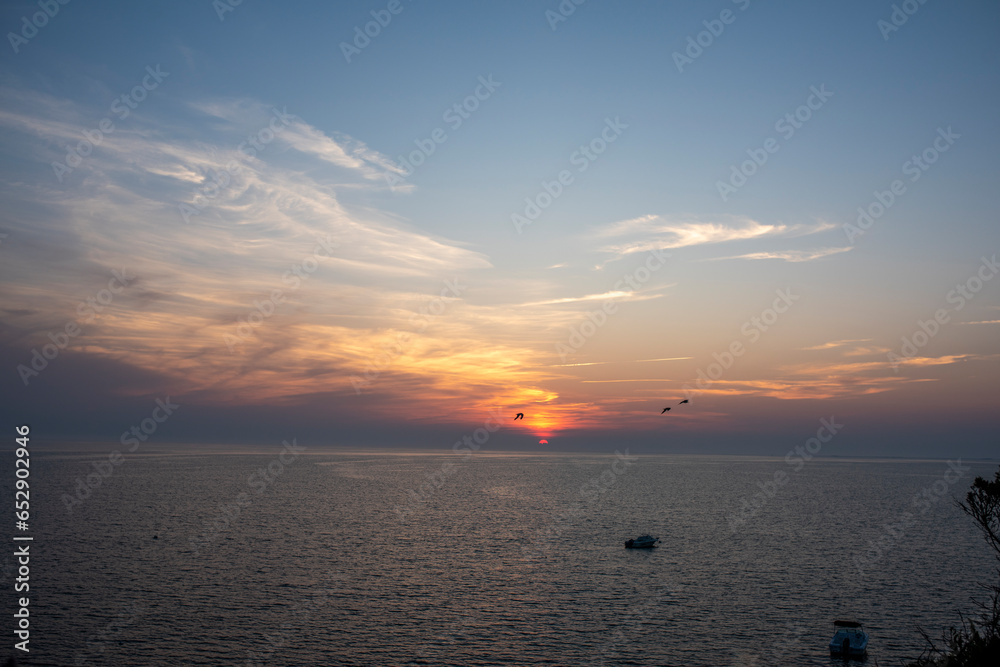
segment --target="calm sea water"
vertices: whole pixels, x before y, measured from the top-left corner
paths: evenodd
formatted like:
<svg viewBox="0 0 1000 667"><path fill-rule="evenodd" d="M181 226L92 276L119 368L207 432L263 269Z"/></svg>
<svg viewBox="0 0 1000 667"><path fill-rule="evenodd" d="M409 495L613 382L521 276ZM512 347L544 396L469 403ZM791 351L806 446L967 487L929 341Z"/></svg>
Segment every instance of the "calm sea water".
<svg viewBox="0 0 1000 667"><path fill-rule="evenodd" d="M991 556L972 523L950 501L966 492L975 475L992 476L997 464L970 463L967 470L950 473L946 462L812 460L797 470L781 459L648 456L626 461L611 455L494 455L304 454L279 462L277 449L264 455L132 455L69 513L63 500L98 457L35 454L32 467L33 530L31 586L31 665L536 665L844 665L826 655L834 618L858 619L871 631L871 656L887 666L920 652L919 625L935 634L965 611L992 570ZM645 533L662 538L660 549L625 550L623 540ZM4 555L5 589L11 590L12 558ZM788 475L783 484L768 486L779 470Z"/></svg>

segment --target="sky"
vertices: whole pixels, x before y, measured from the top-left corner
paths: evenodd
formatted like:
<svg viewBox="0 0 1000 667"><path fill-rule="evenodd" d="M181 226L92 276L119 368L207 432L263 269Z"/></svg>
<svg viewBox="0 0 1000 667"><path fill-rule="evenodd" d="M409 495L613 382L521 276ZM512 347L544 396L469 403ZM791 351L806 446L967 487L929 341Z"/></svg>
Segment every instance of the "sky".
<svg viewBox="0 0 1000 667"><path fill-rule="evenodd" d="M0 22L6 36L0 73L0 272L0 386L5 424L30 423L36 437L51 443L117 443L136 427L146 448L174 443L273 444L292 436L315 447L447 449L470 436L484 449L781 455L805 445L820 456L995 457L1000 389L1000 245L997 128L1000 8L989 2L578 2L324 2L48 3L4 2Z"/></svg>

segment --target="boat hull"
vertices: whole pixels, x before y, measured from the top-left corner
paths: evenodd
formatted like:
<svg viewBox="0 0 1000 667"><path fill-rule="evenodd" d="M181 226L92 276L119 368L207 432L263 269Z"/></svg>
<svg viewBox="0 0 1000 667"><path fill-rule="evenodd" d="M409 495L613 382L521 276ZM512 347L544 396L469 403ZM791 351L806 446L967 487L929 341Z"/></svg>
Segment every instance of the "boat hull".
<svg viewBox="0 0 1000 667"><path fill-rule="evenodd" d="M629 548L633 549L640 548L655 548L660 539L645 535L635 539L630 539L625 542L625 548Z"/></svg>
<svg viewBox="0 0 1000 667"><path fill-rule="evenodd" d="M850 638L836 637L829 643L830 656L851 656L860 657L866 655L868 640L867 636L860 637L856 637Z"/></svg>

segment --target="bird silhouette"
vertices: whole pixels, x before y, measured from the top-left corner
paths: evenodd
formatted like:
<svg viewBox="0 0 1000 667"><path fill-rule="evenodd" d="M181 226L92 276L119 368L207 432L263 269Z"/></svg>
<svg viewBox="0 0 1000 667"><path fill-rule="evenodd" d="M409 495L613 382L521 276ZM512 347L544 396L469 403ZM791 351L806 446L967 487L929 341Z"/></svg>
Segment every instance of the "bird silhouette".
<svg viewBox="0 0 1000 667"><path fill-rule="evenodd" d="M514 420L521 419L523 420L524 416L524 414L522 413L517 413L514 419Z"/></svg>
<svg viewBox="0 0 1000 667"><path fill-rule="evenodd" d="M684 404L689 403L689 400L687 399L685 399L681 401L680 400L679 404Z"/></svg>
<svg viewBox="0 0 1000 667"><path fill-rule="evenodd" d="M670 407L665 407L661 413L661 415L670 410L671 409Z"/></svg>

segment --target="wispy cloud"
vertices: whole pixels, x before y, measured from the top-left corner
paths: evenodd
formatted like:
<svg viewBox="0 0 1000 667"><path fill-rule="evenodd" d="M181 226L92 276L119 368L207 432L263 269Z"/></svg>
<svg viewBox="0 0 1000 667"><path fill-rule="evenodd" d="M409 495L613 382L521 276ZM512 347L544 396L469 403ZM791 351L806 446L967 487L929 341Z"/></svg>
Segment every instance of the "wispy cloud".
<svg viewBox="0 0 1000 667"><path fill-rule="evenodd" d="M593 294L576 297L568 297L538 301L521 304L523 306L539 306L556 305L597 301L606 301L610 300L619 301L640 301L659 298L663 296L662 294L643 293L636 291L627 291L615 290L597 294Z"/></svg>
<svg viewBox="0 0 1000 667"><path fill-rule="evenodd" d="M921 367L934 366L949 365L978 358L985 358L978 355L966 354L958 355L945 355L937 357L912 357L900 359L898 363L902 365Z"/></svg>
<svg viewBox="0 0 1000 667"><path fill-rule="evenodd" d="M581 380L582 383L589 384L614 383L636 383L651 382L664 383L672 381L667 378L630 378L628 379L617 379L595 380Z"/></svg>
<svg viewBox="0 0 1000 667"><path fill-rule="evenodd" d="M921 381L889 376L863 378L852 378L846 377L802 380L781 379L767 380L720 380L700 392L709 395L734 396L758 396L786 400L811 400L855 397L886 392L904 384Z"/></svg>
<svg viewBox="0 0 1000 667"><path fill-rule="evenodd" d="M621 242L604 245L601 250L612 254L617 259L630 254L655 250L672 249L711 244L783 236L797 236L825 231L832 227L827 223L803 225L767 224L745 217L733 217L723 222L664 218L657 215L647 215L605 225L594 231L591 236L598 239L624 238Z"/></svg>
<svg viewBox="0 0 1000 667"><path fill-rule="evenodd" d="M539 301L522 304L524 306L538 306L595 301L626 298L631 296L632 292L626 291L610 291L604 293L586 295L578 297L569 297Z"/></svg>
<svg viewBox="0 0 1000 667"><path fill-rule="evenodd" d="M618 364L627 364L642 363L661 362L672 361L689 360L693 357L670 357L672 358L649 359L640 360L622 361L587 362L583 363L563 364L552 365L554 367L573 367Z"/></svg>
<svg viewBox="0 0 1000 667"><path fill-rule="evenodd" d="M387 173L404 174L403 170L394 164L389 158L370 148L363 142L342 133L336 133L332 138L316 128L300 121L293 123L281 137L288 145L302 152L334 165L355 170L365 178L371 180L383 180Z"/></svg>
<svg viewBox="0 0 1000 667"><path fill-rule="evenodd" d="M814 351L818 350L822 350L845 346L853 343L870 342L870 337L865 339L847 339L828 342L808 347L801 347L800 350Z"/></svg>
<svg viewBox="0 0 1000 667"><path fill-rule="evenodd" d="M757 260L777 259L792 262L802 262L814 260L851 250L851 247L841 247L839 248L825 248L814 250L801 250L769 251L743 254L739 255L715 258L709 258L712 260L730 260L734 259Z"/></svg>

